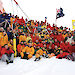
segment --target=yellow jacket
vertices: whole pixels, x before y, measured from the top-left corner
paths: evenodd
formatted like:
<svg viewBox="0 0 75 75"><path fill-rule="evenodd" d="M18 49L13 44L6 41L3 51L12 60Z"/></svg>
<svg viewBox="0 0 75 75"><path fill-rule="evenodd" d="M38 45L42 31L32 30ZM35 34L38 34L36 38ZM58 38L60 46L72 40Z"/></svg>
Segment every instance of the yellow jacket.
<svg viewBox="0 0 75 75"><path fill-rule="evenodd" d="M11 17L10 19L11 23L10 22L11 26L12 27L14 19L14 18Z"/></svg>
<svg viewBox="0 0 75 75"><path fill-rule="evenodd" d="M36 52L35 57L38 58L42 55L44 54L42 53L44 53L42 49L40 49Z"/></svg>
<svg viewBox="0 0 75 75"><path fill-rule="evenodd" d="M24 52L25 52L32 55L34 54L34 48L32 46L31 48L27 46L22 50L21 55L22 59L24 56Z"/></svg>
<svg viewBox="0 0 75 75"><path fill-rule="evenodd" d="M67 37L67 34L63 35L65 34L61 35L63 36L63 38Z"/></svg>
<svg viewBox="0 0 75 75"><path fill-rule="evenodd" d="M36 52L36 54L43 55L43 51L44 50L40 49Z"/></svg>
<svg viewBox="0 0 75 75"><path fill-rule="evenodd" d="M8 46L13 50L13 45L10 44L10 42L8 42Z"/></svg>
<svg viewBox="0 0 75 75"><path fill-rule="evenodd" d="M0 45L3 46L6 44L8 44L8 37L6 33L5 37L2 33L0 36Z"/></svg>
<svg viewBox="0 0 75 75"><path fill-rule="evenodd" d="M19 43L21 43L21 41L26 41L26 36L24 35L20 35L19 38Z"/></svg>

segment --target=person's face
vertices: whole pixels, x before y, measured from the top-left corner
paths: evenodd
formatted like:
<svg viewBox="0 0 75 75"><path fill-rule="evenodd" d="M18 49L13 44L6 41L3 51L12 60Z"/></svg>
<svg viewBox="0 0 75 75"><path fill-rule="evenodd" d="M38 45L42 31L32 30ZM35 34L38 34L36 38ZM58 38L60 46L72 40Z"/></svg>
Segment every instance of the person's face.
<svg viewBox="0 0 75 75"><path fill-rule="evenodd" d="M39 45L38 48L40 48Z"/></svg>
<svg viewBox="0 0 75 75"><path fill-rule="evenodd" d="M38 40L36 40L36 43L38 43Z"/></svg>
<svg viewBox="0 0 75 75"><path fill-rule="evenodd" d="M52 44L52 41L50 41L50 44Z"/></svg>
<svg viewBox="0 0 75 75"><path fill-rule="evenodd" d="M2 27L0 30L3 32L4 30Z"/></svg>
<svg viewBox="0 0 75 75"><path fill-rule="evenodd" d="M26 44L26 41L23 43Z"/></svg>
<svg viewBox="0 0 75 75"><path fill-rule="evenodd" d="M57 46L55 46L55 49L57 49Z"/></svg>
<svg viewBox="0 0 75 75"><path fill-rule="evenodd" d="M20 43L23 44L23 42Z"/></svg>
<svg viewBox="0 0 75 75"><path fill-rule="evenodd" d="M46 47L46 45L43 46Z"/></svg>
<svg viewBox="0 0 75 75"><path fill-rule="evenodd" d="M50 45L49 48L50 49L51 49Z"/></svg>
<svg viewBox="0 0 75 75"><path fill-rule="evenodd" d="M55 42L57 42L57 39L55 39Z"/></svg>
<svg viewBox="0 0 75 75"><path fill-rule="evenodd" d="M5 45L5 48L8 49L8 45Z"/></svg>
<svg viewBox="0 0 75 75"><path fill-rule="evenodd" d="M10 29L8 26L7 30L9 31Z"/></svg>
<svg viewBox="0 0 75 75"><path fill-rule="evenodd" d="M22 30L18 31L21 32L21 31Z"/></svg>
<svg viewBox="0 0 75 75"><path fill-rule="evenodd" d="M5 16L5 14L2 15Z"/></svg>
<svg viewBox="0 0 75 75"><path fill-rule="evenodd" d="M32 46L32 43L29 43L29 46Z"/></svg>
<svg viewBox="0 0 75 75"><path fill-rule="evenodd" d="M11 38L10 42L13 43L13 40Z"/></svg>
<svg viewBox="0 0 75 75"><path fill-rule="evenodd" d="M60 54L64 52L62 51L60 51Z"/></svg>
<svg viewBox="0 0 75 75"><path fill-rule="evenodd" d="M62 41L61 42L62 44Z"/></svg>

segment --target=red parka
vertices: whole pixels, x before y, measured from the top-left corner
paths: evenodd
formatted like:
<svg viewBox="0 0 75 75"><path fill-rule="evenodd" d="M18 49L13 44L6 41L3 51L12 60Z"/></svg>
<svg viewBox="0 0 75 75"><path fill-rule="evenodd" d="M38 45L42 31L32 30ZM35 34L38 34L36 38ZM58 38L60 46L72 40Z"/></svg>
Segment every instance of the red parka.
<svg viewBox="0 0 75 75"><path fill-rule="evenodd" d="M7 49L6 48L2 48L1 52L1 56L2 55L6 53L9 54L13 53L14 55L14 52L11 48Z"/></svg>

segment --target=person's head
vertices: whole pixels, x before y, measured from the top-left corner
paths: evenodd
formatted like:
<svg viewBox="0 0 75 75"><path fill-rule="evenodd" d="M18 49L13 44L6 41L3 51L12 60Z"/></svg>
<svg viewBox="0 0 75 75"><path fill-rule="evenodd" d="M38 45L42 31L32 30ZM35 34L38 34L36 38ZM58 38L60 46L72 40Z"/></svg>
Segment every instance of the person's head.
<svg viewBox="0 0 75 75"><path fill-rule="evenodd" d="M57 39L55 39L55 42L57 42Z"/></svg>
<svg viewBox="0 0 75 75"><path fill-rule="evenodd" d="M26 44L26 41L24 41L24 44Z"/></svg>
<svg viewBox="0 0 75 75"><path fill-rule="evenodd" d="M19 30L20 34L22 31L20 28Z"/></svg>
<svg viewBox="0 0 75 75"><path fill-rule="evenodd" d="M21 41L21 45L23 45L23 41Z"/></svg>
<svg viewBox="0 0 75 75"><path fill-rule="evenodd" d="M7 27L7 31L10 31L10 29L11 28Z"/></svg>
<svg viewBox="0 0 75 75"><path fill-rule="evenodd" d="M49 46L49 49L51 49L51 46Z"/></svg>
<svg viewBox="0 0 75 75"><path fill-rule="evenodd" d="M29 47L33 46L32 45L32 43L29 43Z"/></svg>
<svg viewBox="0 0 75 75"><path fill-rule="evenodd" d="M44 44L44 47L46 47L46 44Z"/></svg>
<svg viewBox="0 0 75 75"><path fill-rule="evenodd" d="M22 31L22 35L25 35L24 31L23 33Z"/></svg>
<svg viewBox="0 0 75 75"><path fill-rule="evenodd" d="M64 53L62 52L64 51L60 50L60 54Z"/></svg>
<svg viewBox="0 0 75 75"><path fill-rule="evenodd" d="M65 40L65 44L68 44L67 40L66 42Z"/></svg>
<svg viewBox="0 0 75 75"><path fill-rule="evenodd" d="M4 16L7 14L3 13L3 17Z"/></svg>
<svg viewBox="0 0 75 75"><path fill-rule="evenodd" d="M38 40L36 40L36 43L38 43Z"/></svg>
<svg viewBox="0 0 75 75"><path fill-rule="evenodd" d="M63 43L63 41L59 42L62 43Z"/></svg>
<svg viewBox="0 0 75 75"><path fill-rule="evenodd" d="M38 46L38 50L40 47L41 46Z"/></svg>
<svg viewBox="0 0 75 75"><path fill-rule="evenodd" d="M3 32L4 30L3 26L2 28L1 26L0 31Z"/></svg>
<svg viewBox="0 0 75 75"><path fill-rule="evenodd" d="M4 45L5 49L8 49L8 45L6 44Z"/></svg>
<svg viewBox="0 0 75 75"><path fill-rule="evenodd" d="M56 50L58 48L56 44L55 47Z"/></svg>
<svg viewBox="0 0 75 75"><path fill-rule="evenodd" d="M50 41L50 44L52 44L52 41Z"/></svg>
<svg viewBox="0 0 75 75"><path fill-rule="evenodd" d="M14 40L10 39L10 43L13 43L13 41Z"/></svg>
<svg viewBox="0 0 75 75"><path fill-rule="evenodd" d="M4 35L7 33L4 31L3 34Z"/></svg>

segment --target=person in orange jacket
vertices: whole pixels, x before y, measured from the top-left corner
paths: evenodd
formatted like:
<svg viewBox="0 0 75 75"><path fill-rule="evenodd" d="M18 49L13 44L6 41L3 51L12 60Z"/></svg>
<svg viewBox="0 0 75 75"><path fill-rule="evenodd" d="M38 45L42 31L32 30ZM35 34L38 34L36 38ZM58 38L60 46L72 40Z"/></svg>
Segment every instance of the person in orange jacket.
<svg viewBox="0 0 75 75"><path fill-rule="evenodd" d="M23 42L22 40L21 43L20 42L17 46L17 56L20 56L21 52L25 47L24 43Z"/></svg>
<svg viewBox="0 0 75 75"><path fill-rule="evenodd" d="M29 46L28 44L23 50L22 48L21 55L22 60L23 59L27 59L27 60L31 58L32 58L33 55L35 50L34 49L31 42L30 44L29 42Z"/></svg>
<svg viewBox="0 0 75 75"><path fill-rule="evenodd" d="M39 47L37 51L36 50L35 59L34 61L39 61L41 58L43 54L43 50Z"/></svg>
<svg viewBox="0 0 75 75"><path fill-rule="evenodd" d="M10 47L13 51L13 40L11 38L10 41L8 43L8 47Z"/></svg>
<svg viewBox="0 0 75 75"><path fill-rule="evenodd" d="M19 37L19 43L21 43L21 41L26 41L26 37L23 31L22 33Z"/></svg>
<svg viewBox="0 0 75 75"><path fill-rule="evenodd" d="M0 42L0 46L3 46L8 43L8 36L6 32L4 30L2 36L1 34Z"/></svg>

